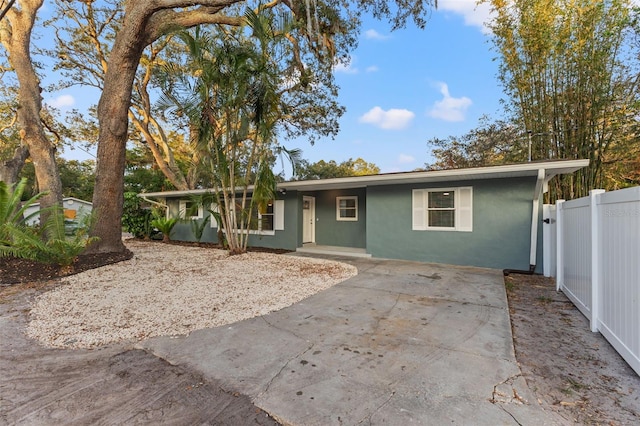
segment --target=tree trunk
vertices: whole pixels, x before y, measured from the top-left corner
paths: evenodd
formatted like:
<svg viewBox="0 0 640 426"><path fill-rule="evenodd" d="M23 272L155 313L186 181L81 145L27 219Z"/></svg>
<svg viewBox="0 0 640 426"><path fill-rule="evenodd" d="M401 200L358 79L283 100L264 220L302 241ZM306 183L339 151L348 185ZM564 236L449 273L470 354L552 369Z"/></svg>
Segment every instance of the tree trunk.
<svg viewBox="0 0 640 426"><path fill-rule="evenodd" d="M10 23L11 28L8 38L3 31L3 43L9 54L9 61L14 68L19 82L18 95L19 107L17 113L17 119L21 138L28 148L29 154L34 164L36 178L40 191L47 191L46 195L39 199L41 209L56 205L62 205L62 187L55 157L56 148L48 139L41 121L40 115L42 107L40 82L34 70L30 54L30 46L31 34L38 9L42 6L44 0L21 1L21 12L11 9L6 17ZM47 214L40 214L41 223L46 220Z"/></svg>
<svg viewBox="0 0 640 426"><path fill-rule="evenodd" d="M202 3L213 7L201 14L198 10L179 13L172 11L172 7L181 8L187 5L177 1L165 1L160 8L156 2L126 1L123 21L110 54L102 93L98 105L99 132L93 206L96 216L90 235L98 237L98 241L89 246L87 253L121 252L126 250L121 238L121 221L124 199L124 178L126 146L128 131L128 116L136 70L145 47L166 32L171 25L181 25L188 27L208 22L213 23L223 19L216 12L239 0L220 1ZM176 17L184 17L182 21Z"/></svg>
<svg viewBox="0 0 640 426"><path fill-rule="evenodd" d="M18 177L29 155L28 147L21 145L15 150L13 158L0 164L0 181L6 182L5 183L10 186L18 182Z"/></svg>
<svg viewBox="0 0 640 426"><path fill-rule="evenodd" d="M93 200L93 210L96 215L95 223L90 234L100 239L88 248L88 252L97 253L122 252L126 250L121 237L121 221L124 199L124 178L126 146L128 133L128 115L134 78L145 44L144 29L146 20L144 14L133 10L127 10L122 27L118 33L110 55L108 67L105 77L103 91L98 104L99 133L97 154L96 177Z"/></svg>

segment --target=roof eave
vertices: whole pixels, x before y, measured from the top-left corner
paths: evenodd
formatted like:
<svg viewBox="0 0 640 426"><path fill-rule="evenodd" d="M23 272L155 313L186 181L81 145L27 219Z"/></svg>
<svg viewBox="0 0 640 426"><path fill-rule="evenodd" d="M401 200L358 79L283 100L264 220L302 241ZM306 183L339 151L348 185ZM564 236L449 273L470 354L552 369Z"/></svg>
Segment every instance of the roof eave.
<svg viewBox="0 0 640 426"><path fill-rule="evenodd" d="M370 186L401 184L423 183L504 178L515 177L537 177L540 170L543 170L547 181L557 175L572 173L589 165L589 160L585 159L578 160L564 160L535 162L507 165L491 166L463 169L453 169L433 171L405 172L317 180L295 181L290 181L278 183L278 189L307 191L335 189L364 188ZM172 198L184 196L204 194L213 191L210 189L197 189L193 190L156 192L138 194L142 197L155 197Z"/></svg>
<svg viewBox="0 0 640 426"><path fill-rule="evenodd" d="M561 160L563 161L541 162L464 169L453 169L433 171L410 172L339 178L319 180L282 182L278 185L280 189L295 190L315 190L364 187L382 185L420 183L488 179L514 177L538 176L538 170L544 170L548 180L556 175L572 173L588 165L590 160Z"/></svg>

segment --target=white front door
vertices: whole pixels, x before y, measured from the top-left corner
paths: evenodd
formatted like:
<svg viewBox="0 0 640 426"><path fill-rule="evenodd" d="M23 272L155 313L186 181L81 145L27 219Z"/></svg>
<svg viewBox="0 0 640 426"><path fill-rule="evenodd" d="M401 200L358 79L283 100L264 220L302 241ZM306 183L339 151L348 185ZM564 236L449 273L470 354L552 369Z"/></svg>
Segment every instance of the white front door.
<svg viewBox="0 0 640 426"><path fill-rule="evenodd" d="M303 196L303 243L315 243L315 198L308 196Z"/></svg>

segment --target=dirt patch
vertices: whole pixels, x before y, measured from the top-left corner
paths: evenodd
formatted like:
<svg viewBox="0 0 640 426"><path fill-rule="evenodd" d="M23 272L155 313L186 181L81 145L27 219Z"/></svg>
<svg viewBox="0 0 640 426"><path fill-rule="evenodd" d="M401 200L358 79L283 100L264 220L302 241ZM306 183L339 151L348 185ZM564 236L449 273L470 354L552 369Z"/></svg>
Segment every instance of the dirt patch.
<svg viewBox="0 0 640 426"><path fill-rule="evenodd" d="M10 257L0 257L0 286L5 285L21 283L45 281L72 275L103 266L131 259L134 254L128 250L122 253L104 253L79 255L70 268L61 268L57 265L38 262L32 260ZM203 243L175 241L171 241L167 244L190 247L197 247L215 249L221 249L220 245L211 243ZM247 251L279 254L290 253L290 250L266 248L262 247L249 247ZM165 244L158 241L152 241L158 244ZM144 240L129 239L133 241L142 241Z"/></svg>
<svg viewBox="0 0 640 426"><path fill-rule="evenodd" d="M61 268L57 265L44 263L31 260L11 257L4 257L0 258L0 286L11 284L44 281L67 276L126 260L131 259L133 255L132 251L128 251L121 253L107 253L80 255L74 262L71 268Z"/></svg>
<svg viewBox="0 0 640 426"><path fill-rule="evenodd" d="M588 321L562 293L555 292L555 280L536 275L532 276L514 274L505 277L517 359L527 383L545 409L556 411L568 420L580 424L628 425L640 423L640 378L611 346L601 334L590 332Z"/></svg>

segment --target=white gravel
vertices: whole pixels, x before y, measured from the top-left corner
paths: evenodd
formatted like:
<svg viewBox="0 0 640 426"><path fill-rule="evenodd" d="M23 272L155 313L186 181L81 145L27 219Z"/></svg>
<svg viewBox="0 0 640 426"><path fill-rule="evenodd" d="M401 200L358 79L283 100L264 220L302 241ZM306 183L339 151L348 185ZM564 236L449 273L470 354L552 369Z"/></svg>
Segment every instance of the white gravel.
<svg viewBox="0 0 640 426"><path fill-rule="evenodd" d="M155 336L184 335L198 329L220 326L281 309L356 275L356 268L347 264L325 260L253 252L237 256L227 256L227 251L129 240L126 245L135 255L131 260L91 270L63 279L61 285L37 297L32 308L26 334L48 347L89 348L125 340L140 340Z"/></svg>

